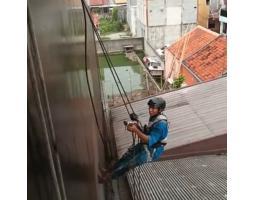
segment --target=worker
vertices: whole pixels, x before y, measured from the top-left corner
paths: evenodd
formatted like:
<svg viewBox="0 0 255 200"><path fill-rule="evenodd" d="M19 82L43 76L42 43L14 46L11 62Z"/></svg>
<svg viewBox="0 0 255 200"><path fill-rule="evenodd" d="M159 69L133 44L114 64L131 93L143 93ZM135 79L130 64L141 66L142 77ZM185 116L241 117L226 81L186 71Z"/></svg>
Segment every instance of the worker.
<svg viewBox="0 0 255 200"><path fill-rule="evenodd" d="M98 177L99 179L99 183L103 183L110 179L115 179L121 176L130 169L147 162L154 161L160 158L160 157L164 151L164 147L166 143L168 132L168 121L166 116L162 113L166 107L166 103L164 99L158 97L154 97L148 101L149 113L150 116L148 125L143 127L142 129L135 123L131 123L127 124L127 130L136 135L140 139L138 144L131 146L128 150L113 166L108 169L101 169L101 173Z"/></svg>

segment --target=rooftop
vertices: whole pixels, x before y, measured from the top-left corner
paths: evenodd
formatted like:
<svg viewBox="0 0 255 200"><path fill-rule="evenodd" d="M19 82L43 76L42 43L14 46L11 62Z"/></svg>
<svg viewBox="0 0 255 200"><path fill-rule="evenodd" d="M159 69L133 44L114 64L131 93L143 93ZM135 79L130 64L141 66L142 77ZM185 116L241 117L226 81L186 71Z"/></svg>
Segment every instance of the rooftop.
<svg viewBox="0 0 255 200"><path fill-rule="evenodd" d="M226 36L221 35L214 40L199 51L194 54L182 62L187 66L202 80L205 81L214 79L218 77L221 77L227 70L227 45Z"/></svg>
<svg viewBox="0 0 255 200"><path fill-rule="evenodd" d="M211 155L208 150L223 149L226 153L227 120L226 105L226 76L215 80L210 81L191 86L174 91L158 95L166 100L167 106L164 112L167 116L170 122L170 132L167 145L165 147L165 152L162 157L161 161L147 163L127 172L127 179L133 199L148 200L164 199L168 200L183 199L212 199L227 199L227 194L226 180L227 174L227 159L226 155ZM119 106L111 109L112 125L114 131L116 146L118 157L121 157L123 154L132 143L132 135L126 131L122 121L129 120L124 106ZM148 113L147 104L148 98L131 103L142 124L147 123L148 117Z"/></svg>
<svg viewBox="0 0 255 200"><path fill-rule="evenodd" d="M163 94L159 95L165 99L167 103L167 106L164 112L167 116L170 122L170 135L168 138L168 143L165 147L167 153L171 154L171 149L218 136L226 135L227 131L226 94L226 76L215 80L199 84ZM123 154L132 143L132 136L125 129L123 122L125 120L129 120L127 111L126 111L124 106L119 106L111 109L112 122L115 138L117 151L119 158ZM131 103L142 124L147 123L148 117L148 113L147 104L148 98L138 101Z"/></svg>
<svg viewBox="0 0 255 200"><path fill-rule="evenodd" d="M176 42L166 49L167 50L171 52L172 54L177 55L177 58L180 59L182 50L184 45L186 36L188 36L186 47L184 53L183 59L187 58L188 57L206 45L216 38L217 38L219 34L205 28L201 26L197 26L192 30L184 35Z"/></svg>
<svg viewBox="0 0 255 200"><path fill-rule="evenodd" d="M174 200L178 199L187 200L193 199L200 200L214 200L218 199L220 200L227 199L227 155L211 155L209 156L199 156L180 159L156 162L148 163L136 168L128 173L127 177L133 198L135 197L141 200L153 200L157 199L164 200ZM134 177L135 183L133 180ZM135 176L133 176L134 172Z"/></svg>

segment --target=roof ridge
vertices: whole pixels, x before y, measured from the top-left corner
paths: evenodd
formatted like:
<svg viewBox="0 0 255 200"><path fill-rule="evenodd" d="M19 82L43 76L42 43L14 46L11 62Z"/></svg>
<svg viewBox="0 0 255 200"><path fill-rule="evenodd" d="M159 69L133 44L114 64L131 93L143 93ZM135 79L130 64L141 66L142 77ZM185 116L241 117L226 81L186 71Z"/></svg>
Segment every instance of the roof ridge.
<svg viewBox="0 0 255 200"><path fill-rule="evenodd" d="M200 29L206 32L216 36L218 37L220 34L216 33L217 32L212 31L209 29L203 27L199 25L198 24L195 28L184 34L170 46L166 49L169 49L170 51L171 46L174 46L172 45L179 43L177 42L181 42L181 40L185 38L188 34L190 34L195 31L195 30Z"/></svg>
<svg viewBox="0 0 255 200"><path fill-rule="evenodd" d="M132 101L131 103L133 103L141 101L152 98L153 97L154 97L170 93L177 92L180 90L182 90L188 88L197 86L202 84L206 84L211 82L216 81L220 79L226 78L226 76L220 76L222 77L218 77L214 79L208 80L202 80L202 81L192 85L188 85L174 90L169 91L165 91L152 95L144 97L143 98ZM120 105L116 105L111 107L110 109L113 109L118 108L124 106L124 104Z"/></svg>
<svg viewBox="0 0 255 200"><path fill-rule="evenodd" d="M219 35L215 38L209 42L199 49L184 59L183 60L182 62L186 61L188 59L192 56L200 51L201 51L208 46L213 42L219 38L222 37L224 37L224 35L220 35L222 34Z"/></svg>
<svg viewBox="0 0 255 200"><path fill-rule="evenodd" d="M220 34L220 35L201 48L197 51L192 54L183 60L181 64L182 64L191 71L194 76L194 74L196 75L195 78L198 77L200 78L198 79L202 79L198 76L200 75L198 74L194 71L193 71L191 67L188 63L187 61L189 58L197 53L198 53L207 47L213 42L217 40L222 37L227 37L224 35Z"/></svg>

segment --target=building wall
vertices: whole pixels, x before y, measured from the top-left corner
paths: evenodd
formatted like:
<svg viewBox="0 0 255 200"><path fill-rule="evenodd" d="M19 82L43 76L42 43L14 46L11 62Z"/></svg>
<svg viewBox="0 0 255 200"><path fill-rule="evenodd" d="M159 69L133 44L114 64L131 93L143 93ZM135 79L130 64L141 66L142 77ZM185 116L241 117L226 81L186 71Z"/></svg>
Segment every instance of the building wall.
<svg viewBox="0 0 255 200"><path fill-rule="evenodd" d="M141 24L146 25L147 21L147 17L146 4L147 2L143 0L137 0L137 20L140 21ZM139 27L138 28L139 30Z"/></svg>
<svg viewBox="0 0 255 200"><path fill-rule="evenodd" d="M130 28L130 32L131 32L133 36L136 36L136 24L137 8L137 1L135 0L128 0L127 3L127 22Z"/></svg>
<svg viewBox="0 0 255 200"><path fill-rule="evenodd" d="M164 45L170 45L174 43L181 35L181 33L182 29L180 25L173 25L169 26L166 26L164 31L165 35L165 38Z"/></svg>
<svg viewBox="0 0 255 200"><path fill-rule="evenodd" d="M165 27L163 26L156 26L154 27L148 27L147 30L148 32L146 36L145 37L146 41L148 41L154 49L160 48L164 46L165 34Z"/></svg>
<svg viewBox="0 0 255 200"><path fill-rule="evenodd" d="M145 38L146 33L147 29L145 25L139 20L136 20L136 36L139 37L144 37Z"/></svg>
<svg viewBox="0 0 255 200"><path fill-rule="evenodd" d="M195 23L191 23L187 24L182 24L181 31L181 36L182 36L196 27L198 25Z"/></svg>
<svg viewBox="0 0 255 200"><path fill-rule="evenodd" d="M108 136L106 121L101 94L98 65L97 61L94 35L91 24L88 20L88 15L86 15L86 27L84 24L84 17L82 12L80 16L75 14L70 20L69 15L70 7L74 7L76 2L68 1L68 5L58 0L46 0L42 1L34 0L28 0L28 19L27 28L28 32L27 37L28 81L27 85L28 89L27 108L28 106L28 142L27 191L29 200L39 200L43 199L52 200L72 199L79 200L89 199L94 200L105 200L104 185L98 184L97 175L99 167L105 165L105 157L108 151L104 148L104 144L100 138L99 133L101 129L104 138ZM83 48L77 51L74 39L76 28L82 26L84 32L86 29L86 40L83 41ZM67 31L65 25L70 23ZM93 103L96 107L93 111ZM90 96L89 89L92 91ZM99 120L97 125L96 118Z"/></svg>
<svg viewBox="0 0 255 200"><path fill-rule="evenodd" d="M177 77L175 76L177 72L176 70L178 65L179 65L179 60L175 58L173 54L170 51L166 50L165 51L165 63L164 78L167 79L169 78L171 82Z"/></svg>
<svg viewBox="0 0 255 200"><path fill-rule="evenodd" d="M136 29L137 35L143 37L142 32L144 32L144 39L155 49L163 47L165 45L170 45L180 37L185 31L185 26L190 24L195 25L197 20L197 7L196 0L175 0L167 1L145 0L137 0L137 21L141 22L137 24ZM148 19L148 23L146 26L146 19ZM149 52L145 52L145 53L149 55ZM144 27L141 26L143 23Z"/></svg>
<svg viewBox="0 0 255 200"><path fill-rule="evenodd" d="M199 0L197 1L198 3L197 17L197 21L198 25L200 25L206 28L208 28L209 11L209 5L206 5L206 0Z"/></svg>
<svg viewBox="0 0 255 200"><path fill-rule="evenodd" d="M175 7L171 6L173 7L167 7L166 10L166 25L180 25L182 21L182 7L180 6L173 6Z"/></svg>
<svg viewBox="0 0 255 200"><path fill-rule="evenodd" d="M144 42L143 38L126 38L124 39L108 40L104 40L104 45L106 49L109 53L119 52L123 52L123 47L127 45L133 45L135 50L144 50L144 46L143 42ZM103 53L100 45L98 41L96 42L97 52L98 53ZM81 44L80 47L81 48L82 48Z"/></svg>
<svg viewBox="0 0 255 200"><path fill-rule="evenodd" d="M113 1L117 4L122 4L127 3L127 0L115 0Z"/></svg>
<svg viewBox="0 0 255 200"><path fill-rule="evenodd" d="M183 24L196 23L197 21L197 0L183 0L182 15L182 22Z"/></svg>
<svg viewBox="0 0 255 200"><path fill-rule="evenodd" d="M166 24L166 16L165 1L161 1L150 0L146 1L148 2L147 13L148 11L148 25L149 27L154 26L165 26Z"/></svg>

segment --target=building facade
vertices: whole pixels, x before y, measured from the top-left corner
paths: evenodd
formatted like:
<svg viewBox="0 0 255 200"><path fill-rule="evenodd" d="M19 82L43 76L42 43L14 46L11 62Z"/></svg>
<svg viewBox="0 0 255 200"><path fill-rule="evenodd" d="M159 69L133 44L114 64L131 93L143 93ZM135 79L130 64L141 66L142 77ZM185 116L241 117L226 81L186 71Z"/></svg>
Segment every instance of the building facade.
<svg viewBox="0 0 255 200"><path fill-rule="evenodd" d="M222 33L226 34L227 20L227 0L198 0L198 25L200 25L213 31L218 33Z"/></svg>
<svg viewBox="0 0 255 200"><path fill-rule="evenodd" d="M185 78L185 85L192 85L197 83L214 79L222 76L226 74L227 66L227 44L226 37L203 27L197 25L197 27L185 35L179 40L168 48L166 49L165 54L165 80L169 81L169 83L173 83L174 79L178 78L182 74Z"/></svg>
<svg viewBox="0 0 255 200"><path fill-rule="evenodd" d="M197 0L168 0L164 1L150 0L138 0L135 2L129 0L129 17L128 15L130 28L135 35L139 37L144 37L145 42L145 53L152 56L155 55L155 50L162 47L167 44L172 44L176 39L180 37L189 29L196 24L197 20ZM135 10L136 8L136 12L131 10ZM136 20L132 20L133 17Z"/></svg>
<svg viewBox="0 0 255 200"><path fill-rule="evenodd" d="M99 167L104 165L109 154L106 141L109 131L105 104L101 94L97 57L93 29L87 13L73 14L73 8L83 6L75 1L68 1L64 3L57 0L46 0L42 1L28 0L27 40L27 161L27 200L69 200L73 199L80 200L88 199L95 200L104 200L107 196L104 186L98 183L97 176ZM75 38L77 30L81 25L83 32L82 42L78 43Z"/></svg>

